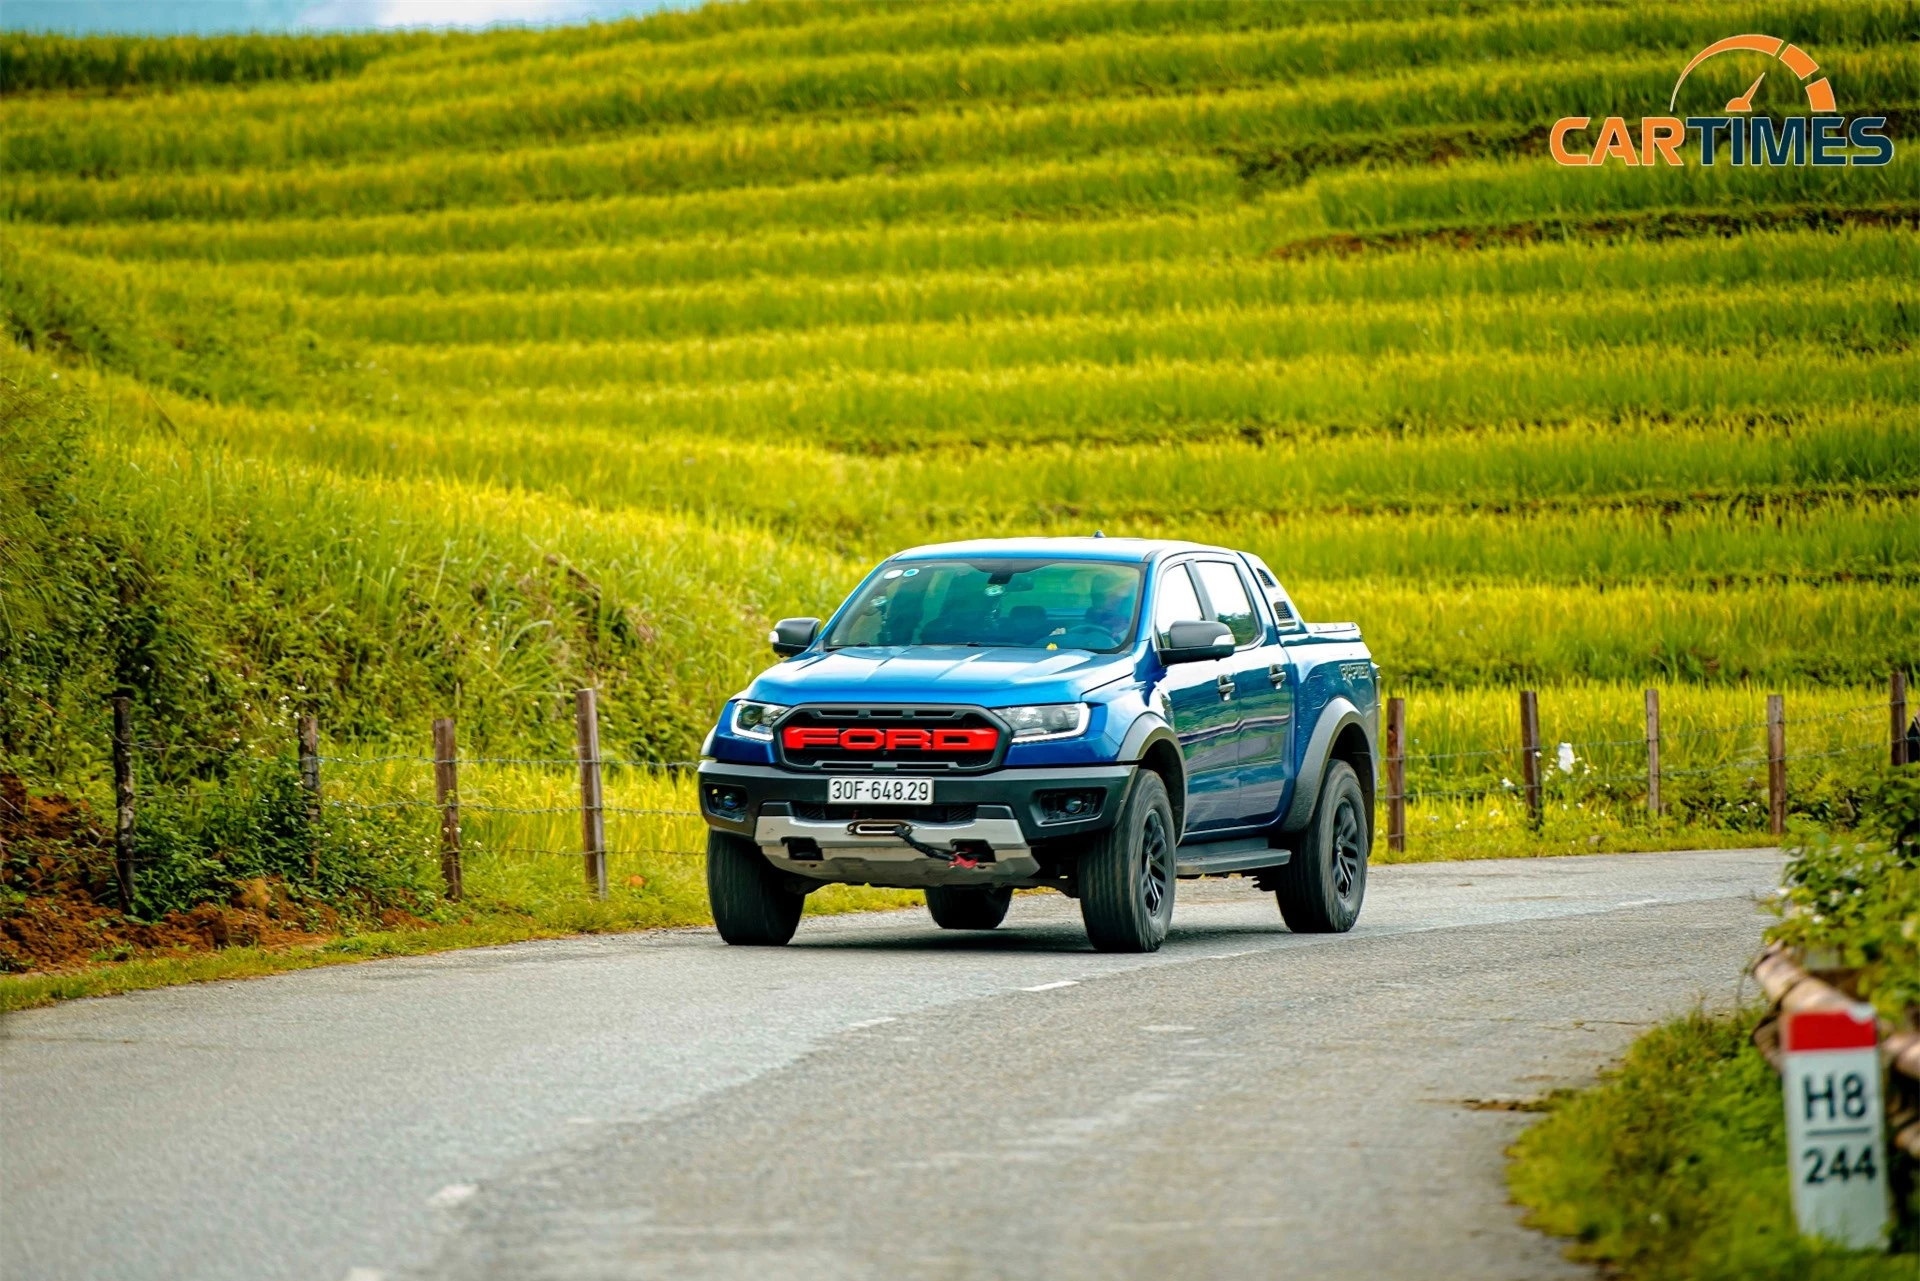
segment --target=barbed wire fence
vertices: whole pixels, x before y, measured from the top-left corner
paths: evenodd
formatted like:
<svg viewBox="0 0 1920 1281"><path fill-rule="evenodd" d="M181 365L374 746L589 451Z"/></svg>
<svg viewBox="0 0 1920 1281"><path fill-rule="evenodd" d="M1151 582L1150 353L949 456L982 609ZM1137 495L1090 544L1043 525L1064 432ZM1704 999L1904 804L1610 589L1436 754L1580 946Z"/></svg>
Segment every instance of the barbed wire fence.
<svg viewBox="0 0 1920 1281"><path fill-rule="evenodd" d="M608 859L703 856L705 843L690 830L702 811L676 800L699 761L641 759L602 752L597 695L592 689L575 692L576 749L571 756L460 754L453 718L435 720L430 752L322 750L316 718L298 716L290 742L245 741L185 745L135 737L130 700L113 700L114 876L123 903L132 904L140 868L136 776L154 786L173 756L289 763L287 749L293 746L309 819L317 826L332 816L413 814L433 821L444 897L463 897L467 856L579 857L587 896L608 897ZM1539 834L1552 814L1580 822L1656 830L1671 820L1678 788L1733 781L1732 801L1755 830L1782 836L1792 804L1791 782L1807 768L1884 756L1899 764L1919 756L1920 728L1910 719L1904 674L1894 673L1886 699L1789 719L1784 695L1769 695L1765 720L1687 729L1662 729L1659 691L1647 690L1645 736L1543 742L1535 691L1519 691L1519 734L1511 745L1455 751L1418 751L1408 738L1406 697L1389 698L1383 710L1381 787L1386 850L1403 857L1414 844L1470 840L1519 824ZM610 776L649 803L608 802L605 784ZM532 805L497 793L507 787L547 793ZM556 828L578 823L578 839L559 837ZM607 841L609 818L624 839ZM1412 808L1426 820L1416 828L1408 819ZM320 853L315 843L312 872L318 878Z"/></svg>
<svg viewBox="0 0 1920 1281"><path fill-rule="evenodd" d="M1639 826L1657 829L1669 819L1673 804L1665 784L1670 781L1735 779L1751 784L1755 802L1764 794L1767 834L1782 837L1792 805L1792 767L1857 759L1864 767L1880 754L1897 766L1920 758L1920 721L1910 716L1904 671L1890 674L1887 699L1789 719L1784 694L1768 695L1766 720L1677 731L1663 731L1659 690L1645 691L1646 727L1644 737L1561 741L1553 744L1550 758L1540 735L1536 692L1519 692L1519 741L1510 747L1458 752L1409 752L1405 698L1390 698L1384 710L1382 790L1385 799L1387 847L1396 854L1406 853L1409 837L1440 841L1477 835L1463 819L1450 829L1410 832L1407 809L1442 802L1485 804L1500 802L1491 815L1504 818L1507 806L1519 804L1525 826L1538 833L1545 826L1551 800L1584 808L1588 802L1626 802L1639 807ZM1859 725L1858 739L1790 752L1790 729L1835 728ZM1692 744L1695 756L1718 741L1733 749L1707 764L1676 767L1665 762L1665 748L1675 741ZM1593 768L1595 753L1617 757L1630 753L1640 757L1641 769ZM1871 738L1868 722L1885 716L1883 736ZM1446 778L1453 786L1421 786L1421 776Z"/></svg>
<svg viewBox="0 0 1920 1281"><path fill-rule="evenodd" d="M169 742L134 735L131 699L113 699L114 867L121 903L130 910L143 863L136 804L139 795L166 787L184 764L216 763L226 773L275 764L297 767L307 817L315 833L310 872L319 878L320 829L334 816L417 815L435 821L443 897L458 902L464 895L468 854L550 857L571 854L581 856L587 894L602 901L608 897L608 860L645 856L700 857L704 845L673 829L701 816L698 809L679 803L626 803L606 799L606 779L642 783L643 800L656 800L663 782L672 794L697 768L699 761L645 759L605 753L599 748L599 699L593 689L574 692L577 748L572 756L460 754L452 717L434 721L430 752L395 751L385 746L363 754L338 745L323 752L316 717L297 716L285 740L244 738L208 744ZM551 830L555 824L579 823L580 840L571 847ZM628 830L629 840L609 844L606 833L609 818ZM528 822L547 828L530 841L524 829ZM530 789L542 803L521 803Z"/></svg>

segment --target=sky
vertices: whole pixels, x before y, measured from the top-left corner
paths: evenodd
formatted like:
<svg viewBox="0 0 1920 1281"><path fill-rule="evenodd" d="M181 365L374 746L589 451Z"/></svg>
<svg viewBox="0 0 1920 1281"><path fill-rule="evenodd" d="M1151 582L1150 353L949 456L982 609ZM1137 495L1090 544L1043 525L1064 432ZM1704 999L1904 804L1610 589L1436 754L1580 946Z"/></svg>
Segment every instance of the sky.
<svg viewBox="0 0 1920 1281"><path fill-rule="evenodd" d="M174 34L242 31L339 30L403 27L482 27L497 24L545 25L642 14L669 7L691 7L697 0L0 0L0 28L48 31Z"/></svg>

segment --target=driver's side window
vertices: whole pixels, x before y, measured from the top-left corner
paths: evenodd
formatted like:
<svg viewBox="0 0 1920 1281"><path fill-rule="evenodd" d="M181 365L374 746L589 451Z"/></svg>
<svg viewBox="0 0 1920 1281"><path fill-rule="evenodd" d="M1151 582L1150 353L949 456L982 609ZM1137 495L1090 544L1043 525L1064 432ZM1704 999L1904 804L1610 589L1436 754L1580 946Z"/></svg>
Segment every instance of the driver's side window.
<svg viewBox="0 0 1920 1281"><path fill-rule="evenodd" d="M1153 628L1158 643L1163 647L1169 645L1168 630L1172 623L1182 621L1204 621L1204 615L1186 565L1177 565L1163 571L1156 589L1153 616Z"/></svg>

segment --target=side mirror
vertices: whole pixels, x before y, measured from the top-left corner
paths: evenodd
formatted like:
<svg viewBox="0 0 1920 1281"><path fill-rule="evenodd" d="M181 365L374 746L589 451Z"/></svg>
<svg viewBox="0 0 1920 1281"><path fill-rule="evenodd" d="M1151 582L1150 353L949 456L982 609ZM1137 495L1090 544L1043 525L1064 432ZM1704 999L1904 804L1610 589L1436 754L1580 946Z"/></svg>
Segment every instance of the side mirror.
<svg viewBox="0 0 1920 1281"><path fill-rule="evenodd" d="M801 653L812 644L820 629L821 620L817 618L803 617L779 620L769 634L769 641L775 652L783 656L791 656Z"/></svg>
<svg viewBox="0 0 1920 1281"><path fill-rule="evenodd" d="M1160 650L1161 661L1168 665L1229 657L1236 650L1231 630L1226 624L1216 621L1187 620L1174 622L1168 627L1167 642Z"/></svg>

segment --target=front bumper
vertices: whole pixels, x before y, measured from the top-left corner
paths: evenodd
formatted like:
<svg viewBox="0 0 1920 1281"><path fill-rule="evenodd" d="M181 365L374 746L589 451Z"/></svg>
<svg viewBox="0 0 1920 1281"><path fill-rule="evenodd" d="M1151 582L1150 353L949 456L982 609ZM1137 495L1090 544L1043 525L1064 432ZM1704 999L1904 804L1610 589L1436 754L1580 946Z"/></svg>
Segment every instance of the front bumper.
<svg viewBox="0 0 1920 1281"><path fill-rule="evenodd" d="M915 888L933 885L1017 885L1037 883L1043 864L1034 847L1044 842L1087 835L1111 825L1134 768L1130 765L1008 770L934 779L936 807L861 807L857 818L827 803L828 775L708 761L698 768L703 815L711 827L751 838L775 867L818 881ZM1048 819L1039 798L1045 793L1077 788L1103 793L1098 813L1084 820ZM726 812L712 802L715 786L745 793L745 803ZM950 856L958 853L977 863L972 867L954 866ZM940 852L935 858L901 837Z"/></svg>

